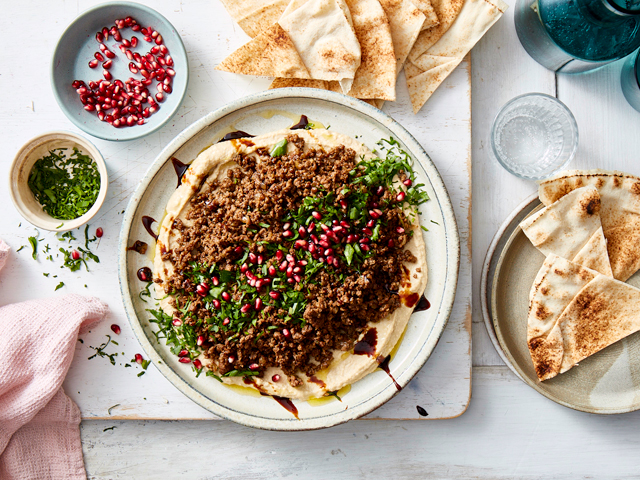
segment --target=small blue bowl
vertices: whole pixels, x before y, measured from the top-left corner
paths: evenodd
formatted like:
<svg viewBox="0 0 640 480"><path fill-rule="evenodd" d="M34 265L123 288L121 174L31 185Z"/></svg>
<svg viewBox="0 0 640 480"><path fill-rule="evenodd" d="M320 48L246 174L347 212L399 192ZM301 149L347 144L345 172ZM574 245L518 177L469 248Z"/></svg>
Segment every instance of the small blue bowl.
<svg viewBox="0 0 640 480"><path fill-rule="evenodd" d="M53 92L60 107L70 120L79 128L90 135L107 140L121 141L139 138L154 132L167 122L177 111L185 96L188 82L189 70L187 54L180 36L171 23L156 11L146 6L131 2L120 1L101 4L80 14L63 33L55 49L51 69L51 77ZM101 31L103 27L112 28L116 19L123 19L131 16L141 27L152 27L162 35L164 44L168 49L174 63L172 67L176 73L172 82L172 93L166 94L163 102L159 103L159 111L145 119L145 124L117 128L99 119L96 113L86 111L76 90L72 86L73 80L82 80L88 85L90 81L104 80L102 62L95 68L89 68L89 62L94 59L94 53L100 51L95 32ZM118 47L119 43L110 35L105 44L116 56L109 71L113 77L112 82L117 79L124 81L131 77L142 80L141 74L133 74L129 69L130 61ZM121 35L128 40L134 35L139 39L136 49L129 47L132 52L137 52L143 56L156 44L146 42L141 33L125 28ZM158 93L157 84L156 79L147 87L151 95Z"/></svg>

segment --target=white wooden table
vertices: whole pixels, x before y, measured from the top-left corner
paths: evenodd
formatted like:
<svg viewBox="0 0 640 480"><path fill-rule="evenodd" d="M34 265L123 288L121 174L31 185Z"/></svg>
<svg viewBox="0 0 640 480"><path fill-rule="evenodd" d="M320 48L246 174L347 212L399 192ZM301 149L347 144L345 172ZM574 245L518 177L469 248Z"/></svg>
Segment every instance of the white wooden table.
<svg viewBox="0 0 640 480"><path fill-rule="evenodd" d="M501 105L517 94L536 91L557 95L574 112L580 129L580 148L572 168L610 167L640 174L640 165L633 164L640 146L640 114L627 105L619 89L619 62L588 76L557 78L532 61L518 44L510 9L472 52L473 224L473 393L469 410L457 419L434 422L361 420L323 431L302 433L275 433L256 430L221 421L85 420L81 428L88 478L300 478L304 477L369 478L615 478L637 478L640 472L639 440L640 413L603 417L576 412L552 403L523 384L501 363L483 327L477 298L480 270L486 249L498 225L519 202L536 189L533 183L516 179L487 157L485 146L491 120ZM33 113L44 106L46 128L70 128L52 102L47 76L49 57L33 58L28 55L32 39L22 40L35 16L61 22L56 31L61 31L75 15L95 2L14 2L4 11L7 24L0 32L3 49L0 55L1 142L4 151L3 174L18 144L40 131L32 131ZM192 79L184 110L159 134L147 138L145 156L125 142L114 151L121 156L118 169L110 171L113 195L106 209L122 211L140 175L161 148L180 130L210 110L196 100L221 94L233 95L197 54L196 41L215 29L210 26L230 19L211 16L213 0L184 2L166 0L156 6L181 32L192 62ZM33 291L4 282L2 288L10 288L12 301L50 295L50 291ZM403 123L407 114L406 91L401 79L400 103L385 106L385 110ZM89 285L90 289L112 289L118 280L113 276ZM239 78L238 92L253 82L268 83L261 79ZM219 57L232 48L224 39L211 43L221 49ZM17 222L17 215L6 205L5 221ZM77 289L85 282L81 277L69 279L68 284ZM116 232L107 232L102 249L115 240ZM444 125L451 124L454 114L434 119ZM468 175L464 172L440 171L445 176ZM453 75L467 75L464 64ZM20 263L12 263L7 268L20 269ZM54 38L44 38L50 45L52 51ZM35 282L35 274L23 278Z"/></svg>

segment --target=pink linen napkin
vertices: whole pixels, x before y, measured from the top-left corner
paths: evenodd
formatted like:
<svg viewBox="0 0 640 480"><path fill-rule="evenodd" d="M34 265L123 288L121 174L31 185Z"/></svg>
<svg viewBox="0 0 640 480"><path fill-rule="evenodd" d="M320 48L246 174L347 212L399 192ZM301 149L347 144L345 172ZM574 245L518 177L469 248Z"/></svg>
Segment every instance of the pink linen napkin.
<svg viewBox="0 0 640 480"><path fill-rule="evenodd" d="M64 392L61 386L72 360L78 335L105 317L109 307L97 299L71 294L55 298L32 301L0 307L0 480L23 480L86 479L79 428L80 412L77 406ZM10 248L0 239L0 270L4 265Z"/></svg>

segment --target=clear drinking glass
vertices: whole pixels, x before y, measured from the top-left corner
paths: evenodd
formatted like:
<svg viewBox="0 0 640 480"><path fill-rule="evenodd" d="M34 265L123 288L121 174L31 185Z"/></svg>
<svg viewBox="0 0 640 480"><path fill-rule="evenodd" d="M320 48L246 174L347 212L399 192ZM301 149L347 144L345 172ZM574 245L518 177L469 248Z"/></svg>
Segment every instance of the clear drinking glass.
<svg viewBox="0 0 640 480"><path fill-rule="evenodd" d="M565 168L575 155L578 143L578 128L574 117L567 107L557 99L548 95L539 93L531 93L515 97L503 106L494 120L490 134L491 153L501 165L511 173L521 178L537 180L546 178Z"/></svg>
<svg viewBox="0 0 640 480"><path fill-rule="evenodd" d="M622 70L621 79L622 91L629 104L635 109L640 112L640 51L633 55L631 55L625 62Z"/></svg>

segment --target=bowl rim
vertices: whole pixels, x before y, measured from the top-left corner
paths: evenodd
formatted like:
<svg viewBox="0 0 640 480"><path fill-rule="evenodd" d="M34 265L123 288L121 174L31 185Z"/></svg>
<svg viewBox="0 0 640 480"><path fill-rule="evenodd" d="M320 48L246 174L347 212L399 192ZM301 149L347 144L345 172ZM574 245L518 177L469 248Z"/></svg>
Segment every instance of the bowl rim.
<svg viewBox="0 0 640 480"><path fill-rule="evenodd" d="M176 28L166 17L156 10L148 6L135 2L118 0L99 4L82 11L65 29L58 39L52 55L49 69L51 89L58 105L68 119L78 128L91 136L105 140L120 142L138 139L158 131L177 113L185 98L190 80L188 55L181 36ZM136 134L122 138L115 138L109 135L105 135L88 128L86 124L79 121L70 111L56 89L55 59L61 47L62 41L75 26L91 14L104 8L114 6L120 6L140 9L151 15L159 17L168 24L175 33L178 46L185 60L185 86L180 93L173 89L172 94L180 94L179 99L174 109L167 114L166 118L154 127ZM123 130L114 128L114 133Z"/></svg>
<svg viewBox="0 0 640 480"><path fill-rule="evenodd" d="M108 174L103 156L97 147L89 140L73 132L62 130L54 130L42 133L26 141L19 149L15 155L10 166L8 178L10 198L19 214L27 221L36 227L47 231L64 232L78 228L91 220L98 212L105 201L108 188ZM32 210L26 207L20 200L22 196L19 192L14 181L15 173L20 166L29 158L30 153L47 141L54 141L63 137L73 140L85 148L97 166L101 181L98 196L90 209L83 215L72 220L53 219L63 224L58 228L51 228L39 222L38 216L32 215Z"/></svg>

